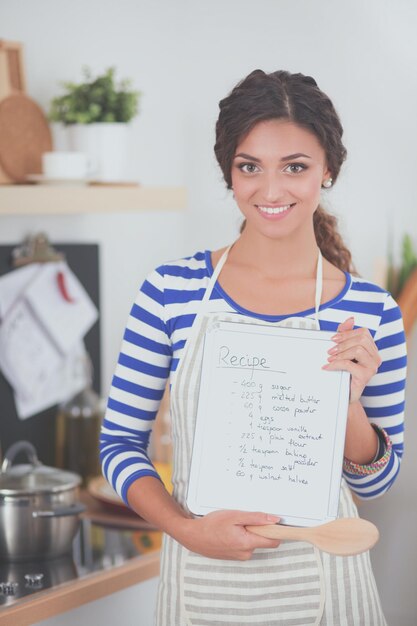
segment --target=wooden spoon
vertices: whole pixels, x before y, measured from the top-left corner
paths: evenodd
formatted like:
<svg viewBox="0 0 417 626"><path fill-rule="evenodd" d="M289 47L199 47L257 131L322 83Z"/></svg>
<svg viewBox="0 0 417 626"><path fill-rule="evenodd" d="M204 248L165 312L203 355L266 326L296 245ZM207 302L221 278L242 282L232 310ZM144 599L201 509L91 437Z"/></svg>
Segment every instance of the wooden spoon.
<svg viewBox="0 0 417 626"><path fill-rule="evenodd" d="M375 525L368 521L360 518L342 518L314 527L298 527L276 524L257 526L246 526L247 530L263 537L277 539L306 541L314 545L322 551L341 556L346 556L359 554L372 548L379 539L379 532Z"/></svg>

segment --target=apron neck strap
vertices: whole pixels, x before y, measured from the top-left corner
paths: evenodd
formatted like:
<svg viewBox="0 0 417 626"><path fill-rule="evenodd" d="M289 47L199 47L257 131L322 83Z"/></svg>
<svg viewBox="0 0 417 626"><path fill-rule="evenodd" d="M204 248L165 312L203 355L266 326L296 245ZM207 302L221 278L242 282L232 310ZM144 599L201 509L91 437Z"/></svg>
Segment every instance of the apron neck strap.
<svg viewBox="0 0 417 626"><path fill-rule="evenodd" d="M322 294L323 282L322 255L320 250L318 247L318 255L316 275L316 279L315 302L315 315L314 315L316 322L319 327L319 311Z"/></svg>
<svg viewBox="0 0 417 626"><path fill-rule="evenodd" d="M204 303L209 300L213 289L219 275L227 259L230 250L233 244L228 246L217 263L212 275L208 286L203 296L202 303Z"/></svg>
<svg viewBox="0 0 417 626"><path fill-rule="evenodd" d="M323 284L323 268L322 255L320 250L318 247L318 255L316 275L315 304L315 312L314 317L319 327L319 310L321 301ZM208 301L220 273L221 272L226 261L230 250L233 244L232 243L224 252L218 262L214 270L202 301L203 304Z"/></svg>

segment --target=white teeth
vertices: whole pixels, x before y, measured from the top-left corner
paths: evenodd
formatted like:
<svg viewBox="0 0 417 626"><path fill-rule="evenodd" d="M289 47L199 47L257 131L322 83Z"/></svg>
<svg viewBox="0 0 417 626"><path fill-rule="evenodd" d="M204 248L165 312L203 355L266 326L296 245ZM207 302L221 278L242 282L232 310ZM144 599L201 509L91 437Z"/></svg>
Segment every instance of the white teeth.
<svg viewBox="0 0 417 626"><path fill-rule="evenodd" d="M275 208L269 207L258 206L259 210L264 213L273 214L277 214L282 213L288 210L291 206L292 205L286 205L284 206Z"/></svg>

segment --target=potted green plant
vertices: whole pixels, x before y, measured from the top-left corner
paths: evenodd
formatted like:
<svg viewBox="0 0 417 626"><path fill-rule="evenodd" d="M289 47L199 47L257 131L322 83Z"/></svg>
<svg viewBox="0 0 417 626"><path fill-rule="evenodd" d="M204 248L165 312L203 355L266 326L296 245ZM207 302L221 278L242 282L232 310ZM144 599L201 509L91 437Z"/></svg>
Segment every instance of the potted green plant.
<svg viewBox="0 0 417 626"><path fill-rule="evenodd" d="M396 267L393 260L392 245L391 241L388 263L387 280L387 288L397 301L401 310L406 334L410 333L417 318L417 251L414 250L412 238L409 234L403 235L400 265Z"/></svg>
<svg viewBox="0 0 417 626"><path fill-rule="evenodd" d="M128 124L138 113L140 92L131 89L129 80L124 80L116 84L114 67L107 69L104 74L94 77L86 66L83 71L84 81L80 83L67 82L61 83L65 89L64 94L52 99L49 114L50 121L62 124L66 127L69 147L73 150L89 154L96 170L94 178L104 182L117 182L126 178L128 134Z"/></svg>
<svg viewBox="0 0 417 626"><path fill-rule="evenodd" d="M409 234L405 234L402 240L401 257L399 266L394 265L392 249L389 253L387 276L387 289L395 298L399 298L408 280L417 268L417 252L414 250L412 238Z"/></svg>

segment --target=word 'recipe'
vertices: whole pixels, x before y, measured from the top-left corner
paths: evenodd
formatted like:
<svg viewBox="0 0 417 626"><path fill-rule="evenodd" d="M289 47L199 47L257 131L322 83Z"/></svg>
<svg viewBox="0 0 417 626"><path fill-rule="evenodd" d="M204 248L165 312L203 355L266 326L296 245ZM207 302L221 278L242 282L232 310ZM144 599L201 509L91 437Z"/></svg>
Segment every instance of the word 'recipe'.
<svg viewBox="0 0 417 626"><path fill-rule="evenodd" d="M219 356L218 365L221 367L227 367L246 368L251 370L260 369L269 369L266 358L257 356L231 354L229 347L222 345L219 350Z"/></svg>

